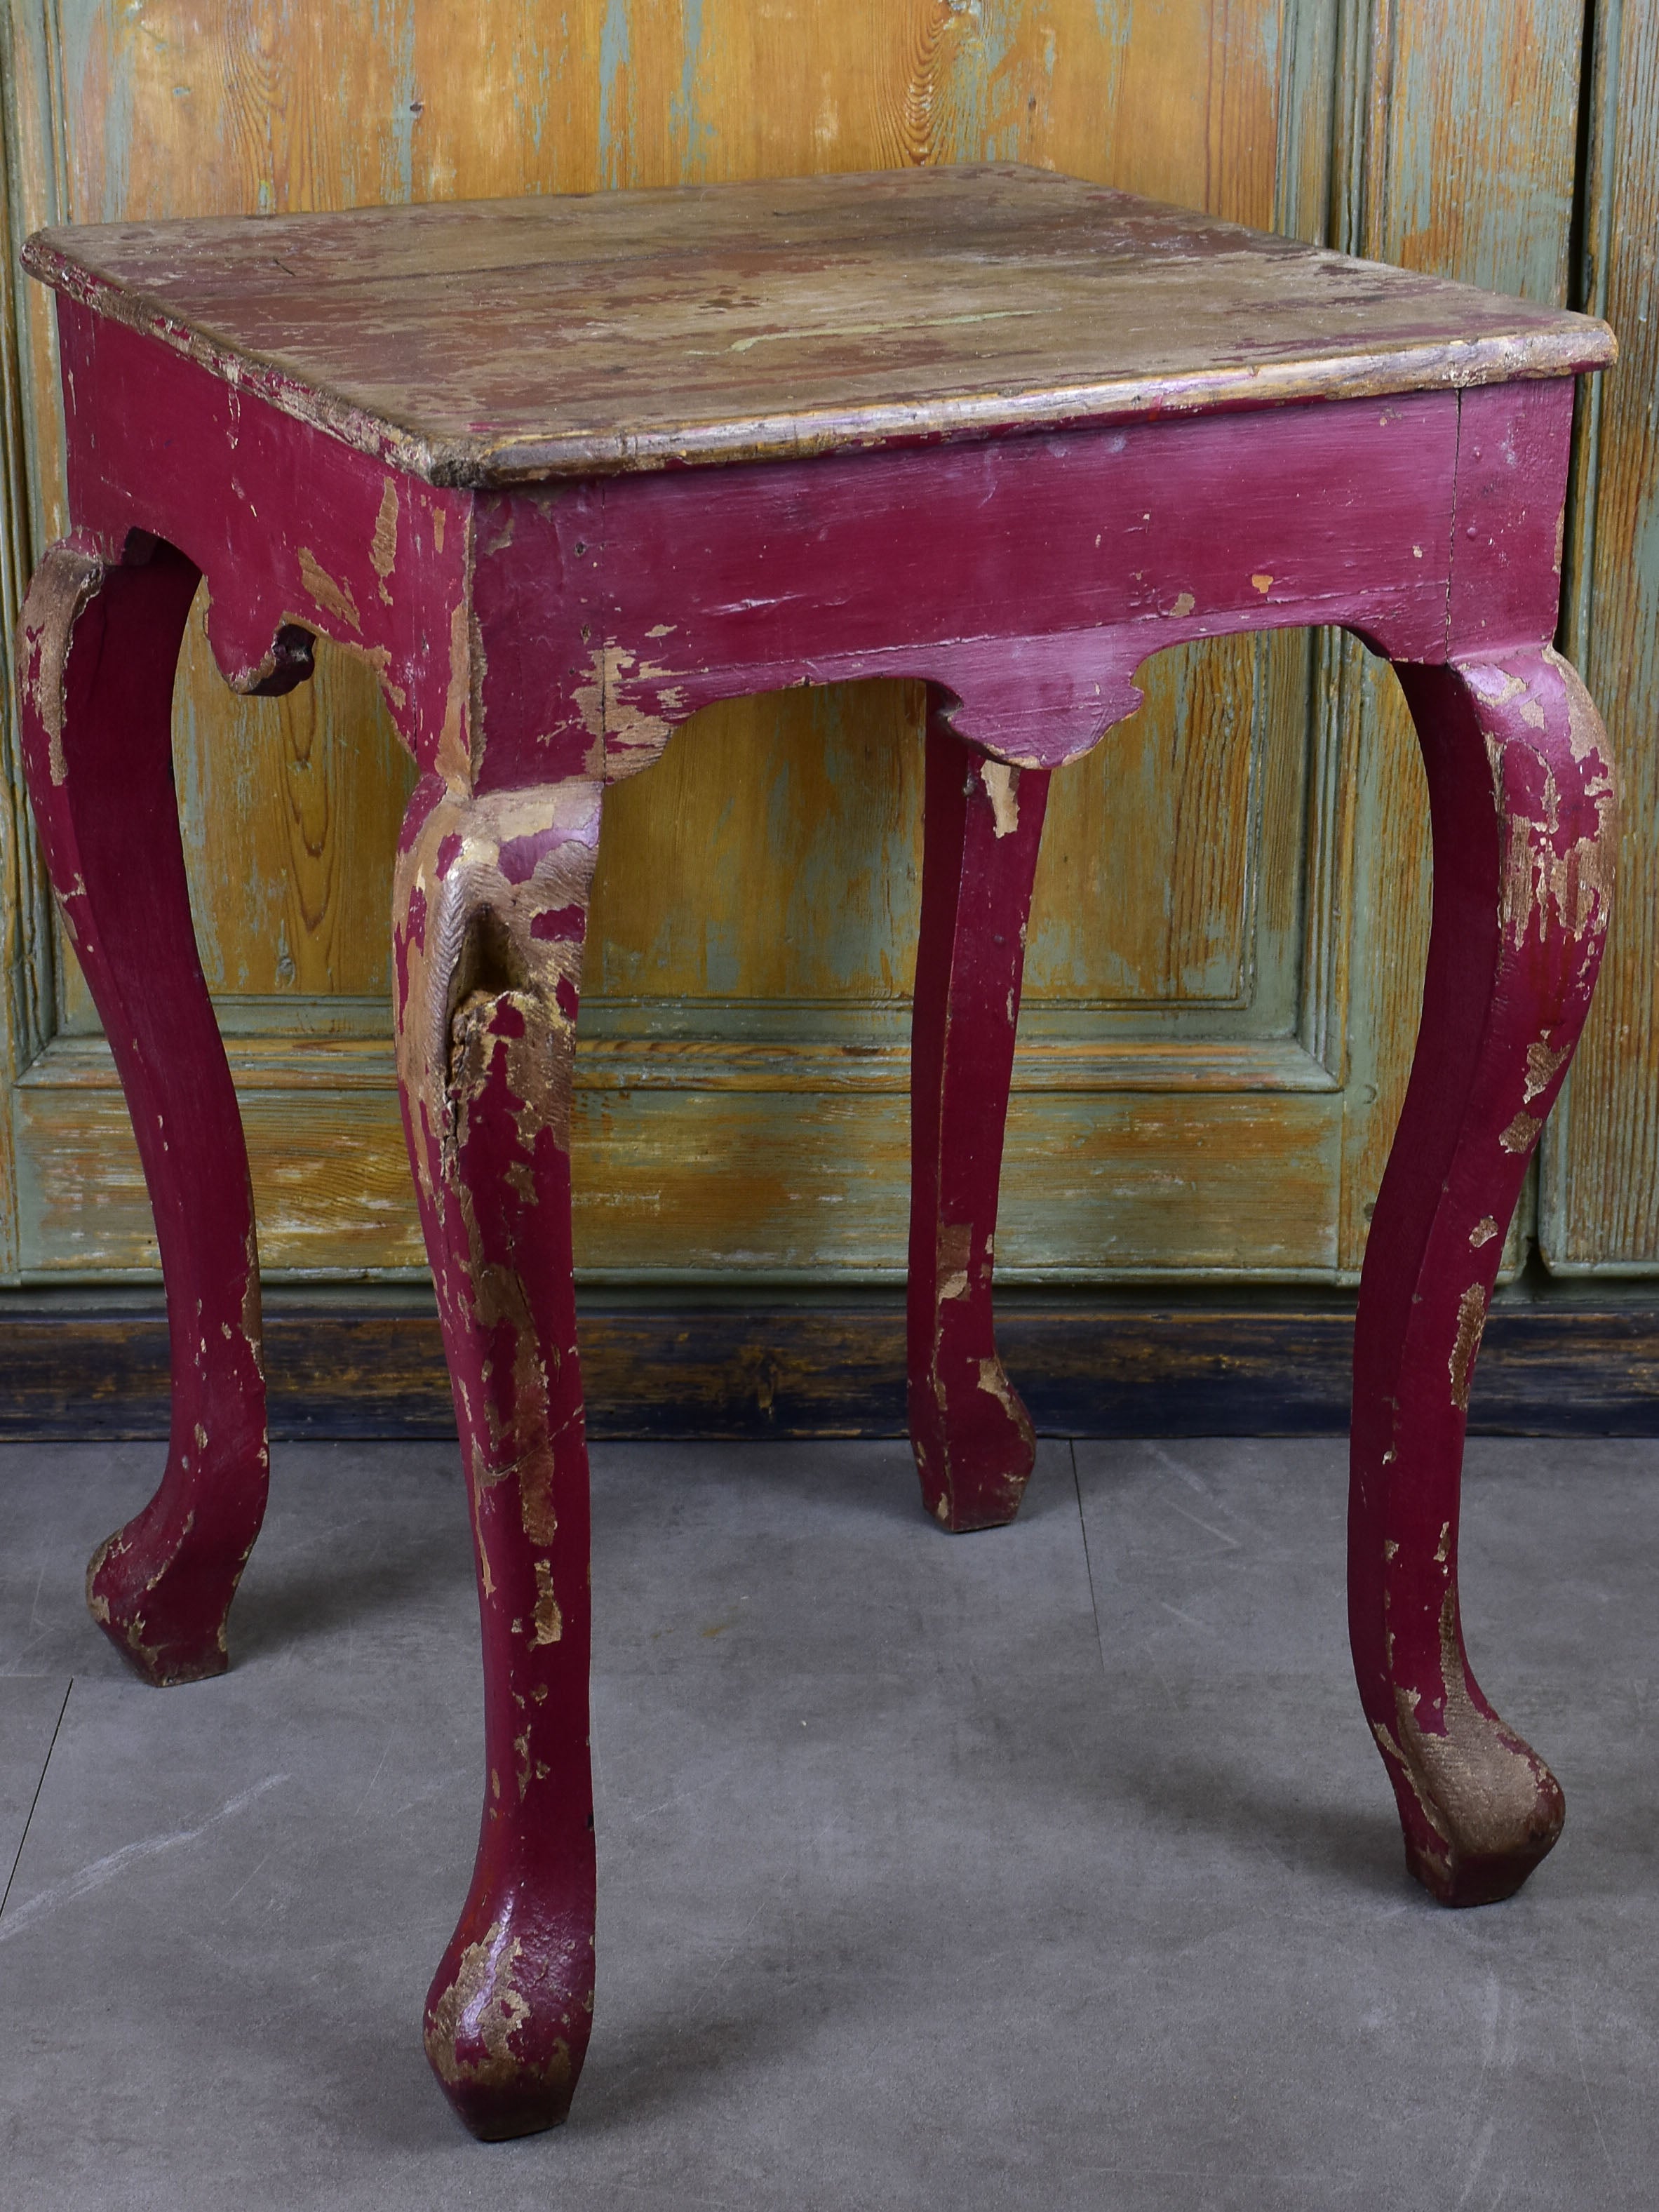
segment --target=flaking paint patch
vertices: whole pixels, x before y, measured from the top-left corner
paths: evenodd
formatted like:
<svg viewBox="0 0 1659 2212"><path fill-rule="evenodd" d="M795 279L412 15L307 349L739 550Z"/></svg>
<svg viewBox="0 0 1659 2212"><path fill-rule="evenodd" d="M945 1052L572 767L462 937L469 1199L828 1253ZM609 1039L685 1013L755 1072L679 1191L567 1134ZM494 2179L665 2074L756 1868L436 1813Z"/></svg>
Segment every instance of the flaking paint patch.
<svg viewBox="0 0 1659 2212"><path fill-rule="evenodd" d="M511 1972L523 1949L517 1937L507 1939L505 1917L495 1922L482 1941L463 1948L453 1980L433 2006L424 2038L428 2057L441 2079L452 2087L464 2082L487 2087L507 2087L519 2079L523 2067L511 2047L511 2039L530 2017L530 2002L512 1984ZM480 2046L477 2057L460 2055L466 2045Z"/></svg>
<svg viewBox="0 0 1659 2212"><path fill-rule="evenodd" d="M1524 679L1513 672L1490 664L1474 664L1467 670L1468 682L1482 699L1494 708L1501 708L1528 694L1528 686Z"/></svg>
<svg viewBox="0 0 1659 2212"><path fill-rule="evenodd" d="M396 481L390 475L385 480L380 507L371 540L370 561L379 580L378 589L382 601L390 605L392 597L388 586L397 560L398 513Z"/></svg>
<svg viewBox="0 0 1659 2212"><path fill-rule="evenodd" d="M410 813L420 825L398 866L398 1069L416 1142L416 1174L424 1206L439 1218L458 1219L465 1238L472 1326L489 1346L492 1381L481 1408L465 1407L475 1489L515 1480L525 1538L545 1547L556 1533L557 1467L549 1411L564 1352L543 1341L518 1267L514 1239L535 1234L538 1141L544 1133L568 1152L576 995L580 988L582 931L598 847L600 787L580 781L477 799L418 794ZM475 1111L508 1115L517 1139L489 1172L496 1182L486 1236L467 1159Z"/></svg>
<svg viewBox="0 0 1659 2212"><path fill-rule="evenodd" d="M1574 761L1581 763L1595 756L1606 763L1608 757L1605 726L1578 670L1551 644L1542 647L1542 659L1555 670L1561 681L1567 705L1570 751Z"/></svg>
<svg viewBox="0 0 1659 2212"><path fill-rule="evenodd" d="M936 1243L936 1296L940 1304L964 1297L969 1294L973 1234L972 1224L940 1222Z"/></svg>
<svg viewBox="0 0 1659 2212"><path fill-rule="evenodd" d="M1425 1789L1423 1780L1411 1759L1407 1757L1401 1745L1383 1724L1372 1721L1371 1725L1374 1736L1385 1754L1396 1764L1405 1777L1427 1824L1443 1847L1439 1855L1443 1866L1449 1858L1449 1835L1437 1804ZM1406 1693L1395 1688L1397 1711ZM1392 1642L1389 1638L1389 1665L1393 1663Z"/></svg>
<svg viewBox="0 0 1659 2212"><path fill-rule="evenodd" d="M1541 1129L1542 1122L1525 1110L1519 1112L1500 1133L1498 1141L1503 1149L1513 1154L1520 1154L1528 1152L1535 1141Z"/></svg>
<svg viewBox="0 0 1659 2212"><path fill-rule="evenodd" d="M588 736L603 743L605 780L617 781L650 766L659 756L677 725L672 717L684 704L684 690L672 683L671 672L651 662L640 662L635 653L612 640L590 653L588 680L573 687L571 695ZM652 685L654 705L648 706L631 694L630 686ZM660 624L652 635L668 633Z"/></svg>
<svg viewBox="0 0 1659 2212"><path fill-rule="evenodd" d="M444 713L435 757L436 773L454 790L465 789L471 773L470 732L471 710L474 690L471 627L468 607L463 599L451 611L449 641L449 675Z"/></svg>
<svg viewBox="0 0 1659 2212"><path fill-rule="evenodd" d="M1553 846L1560 799L1553 775L1546 779L1546 821L1538 823L1522 815L1509 813L1504 805L1498 746L1492 747L1504 842L1499 902L1500 928L1517 950L1535 923L1543 938L1559 929L1576 940L1606 929L1616 865L1616 807L1611 780L1588 793L1597 806L1598 825L1595 834L1575 840L1562 852Z"/></svg>
<svg viewBox="0 0 1659 2212"><path fill-rule="evenodd" d="M1606 931L1617 865L1618 794L1601 720L1575 669L1553 650L1544 656L1560 677L1567 711L1569 752L1576 767L1596 764L1579 787L1596 813L1595 830L1562 845L1562 793L1553 769L1544 756L1544 785L1535 814L1511 807L1506 794L1506 744L1501 732L1488 732L1486 743L1504 844L1499 898L1500 928L1517 950L1534 926L1544 939L1559 930L1576 940ZM1520 698L1519 718L1534 728L1548 728L1542 705L1513 672L1485 666L1465 671L1473 690L1492 708L1506 714Z"/></svg>
<svg viewBox="0 0 1659 2212"><path fill-rule="evenodd" d="M1528 1044L1526 1058L1526 1075L1523 1088L1523 1100L1528 1105L1547 1089L1569 1058L1571 1051L1571 1044L1557 1048L1551 1048L1546 1038Z"/></svg>
<svg viewBox="0 0 1659 2212"><path fill-rule="evenodd" d="M67 672L76 625L87 606L102 588L107 567L100 557L62 544L50 550L30 583L20 623L21 690L26 705L33 712L47 738L49 777L55 788L67 781L68 769L63 739L65 723Z"/></svg>
<svg viewBox="0 0 1659 2212"><path fill-rule="evenodd" d="M257 1243L257 1226L254 1216L251 1188L247 1194L248 1224L244 1244L246 1269L240 1317L240 1332L257 1373L264 1382L262 1299Z"/></svg>
<svg viewBox="0 0 1659 2212"><path fill-rule="evenodd" d="M1441 1731L1426 1730L1419 1723L1420 1693L1397 1686L1395 1692L1399 1732L1398 1753L1430 1824L1459 1857L1501 1859L1522 1852L1541 1856L1560 1829L1559 1801L1542 1762L1496 1715L1480 1711L1469 1692L1458 1632L1455 1589L1447 1587L1439 1616L1440 1662L1443 1694Z"/></svg>
<svg viewBox="0 0 1659 2212"><path fill-rule="evenodd" d="M541 1645L556 1644L562 1639L563 1630L562 1615L555 1593L550 1563L538 1559L535 1564L538 1594L533 1615L535 1644Z"/></svg>
<svg viewBox="0 0 1659 2212"><path fill-rule="evenodd" d="M1460 1298L1456 1334L1449 1364L1452 1404L1460 1410L1468 1411L1471 1377L1486 1316L1486 1294L1484 1286L1477 1282L1466 1289Z"/></svg>
<svg viewBox="0 0 1659 2212"><path fill-rule="evenodd" d="M980 763L979 774L993 809L994 836L998 841L1018 831L1019 819L1018 796L1019 769L1004 762L984 757Z"/></svg>
<svg viewBox="0 0 1659 2212"><path fill-rule="evenodd" d="M1017 1427L1023 1427L1018 1403L1015 1398L1000 1360L993 1357L978 1360L976 1388L996 1400Z"/></svg>
<svg viewBox="0 0 1659 2212"><path fill-rule="evenodd" d="M316 604L362 634L362 619L349 585L337 581L322 567L309 547L301 546L296 553L302 586Z"/></svg>

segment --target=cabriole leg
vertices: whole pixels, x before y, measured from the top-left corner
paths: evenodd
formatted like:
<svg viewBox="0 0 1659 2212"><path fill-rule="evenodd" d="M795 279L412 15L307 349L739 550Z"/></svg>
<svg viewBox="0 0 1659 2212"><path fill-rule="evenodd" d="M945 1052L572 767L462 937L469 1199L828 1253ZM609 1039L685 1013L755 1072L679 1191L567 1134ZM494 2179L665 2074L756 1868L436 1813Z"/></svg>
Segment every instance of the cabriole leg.
<svg viewBox="0 0 1659 2212"><path fill-rule="evenodd" d="M1601 721L1576 672L1551 650L1531 648L1472 664L1400 668L1428 769L1434 849L1433 923L1419 1034L1407 1100L1376 1209L1364 1266L1356 1340L1349 1552L1350 1628L1361 1698L1398 1797L1410 1870L1443 1903L1476 1905L1510 1895L1554 1844L1564 1814L1554 1777L1487 1704L1464 1656L1456 1580L1459 1484L1471 1378L1508 1224L1543 1121L1562 1081L1589 1004L1607 927L1616 833L1614 787Z"/></svg>
<svg viewBox="0 0 1659 2212"><path fill-rule="evenodd" d="M588 1749L589 1528L586 1459L571 1272L569 1153L570 1091L581 953L599 823L600 791L586 781L470 799L428 778L417 788L405 823L394 907L398 1056L405 1128L445 1338L470 1497L482 1617L487 1775L478 1855L463 1914L428 1996L425 2045L436 2075L466 2126L489 2140L555 2125L567 2115L589 2037L593 1994L594 1849Z"/></svg>
<svg viewBox="0 0 1659 2212"><path fill-rule="evenodd" d="M88 1571L88 1597L94 1616L137 1672L157 1685L195 1680L225 1669L227 1613L264 1516L268 1474L258 1263L251 1187L236 1097L196 950L173 777L170 708L178 651L199 574L167 545L139 540L125 563L68 539L50 550L30 587L20 625L21 722L27 780L51 878L122 1080L152 1203L167 1298L172 1362L172 1437L165 1475L150 1504L99 1549Z"/></svg>
<svg viewBox="0 0 1659 2212"><path fill-rule="evenodd" d="M1015 1516L1035 1459L1035 1431L996 1352L991 1291L998 1194L1028 917L1049 776L994 761L958 737L945 720L940 695L930 688L927 741L924 867L912 1043L912 1172L908 1303L908 1423L926 1508L952 1532L1004 1524Z"/></svg>

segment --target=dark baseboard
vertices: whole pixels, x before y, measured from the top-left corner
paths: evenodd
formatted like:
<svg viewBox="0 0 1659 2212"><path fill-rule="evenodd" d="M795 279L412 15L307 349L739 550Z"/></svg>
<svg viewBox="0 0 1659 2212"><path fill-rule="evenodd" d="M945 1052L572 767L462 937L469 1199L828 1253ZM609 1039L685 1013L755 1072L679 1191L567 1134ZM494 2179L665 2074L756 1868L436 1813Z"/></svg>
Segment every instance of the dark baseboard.
<svg viewBox="0 0 1659 2212"><path fill-rule="evenodd" d="M1041 1433L1066 1436L1292 1435L1340 1432L1346 1425L1352 1319L1351 1296L1266 1292L1040 1300L1012 1294L1000 1307L1000 1347ZM888 1296L821 1303L588 1304L579 1327L592 1436L613 1438L898 1437L905 1428L902 1303ZM1521 1287L1496 1302L1484 1340L1469 1423L1475 1433L1659 1436L1659 1298ZM455 1434L437 1323L429 1299L401 1293L363 1293L330 1300L290 1292L268 1300L264 1337L275 1437L435 1439ZM158 1301L74 1297L0 1298L0 1437L82 1440L165 1437L168 1425L167 1328Z"/></svg>

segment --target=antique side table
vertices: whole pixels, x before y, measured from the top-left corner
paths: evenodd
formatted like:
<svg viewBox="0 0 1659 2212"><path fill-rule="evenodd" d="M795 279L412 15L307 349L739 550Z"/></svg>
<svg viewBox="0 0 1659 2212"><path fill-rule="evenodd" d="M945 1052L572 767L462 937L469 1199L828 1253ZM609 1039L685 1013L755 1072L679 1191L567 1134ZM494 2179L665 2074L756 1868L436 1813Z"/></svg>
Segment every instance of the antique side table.
<svg viewBox="0 0 1659 2212"><path fill-rule="evenodd" d="M1450 1905L1508 1894L1552 1845L1563 1814L1554 1778L1484 1699L1463 1655L1455 1577L1458 1486L1469 1384L1507 1221L1585 1016L1608 917L1616 801L1601 724L1576 672L1553 650L1574 376L1613 357L1601 324L1238 229L1042 172L1005 167L41 233L24 257L58 299L73 534L49 550L27 593L19 653L27 774L52 878L124 1082L153 1202L172 1321L173 1446L157 1496L91 1563L91 1610L143 1675L171 1684L226 1665L226 1613L262 1518L267 1471L254 1219L237 1106L194 945L172 778L168 707L186 610L205 575L212 650L237 690L276 693L305 678L318 634L368 659L421 776L403 829L393 915L397 1050L406 1133L447 1350L476 1539L486 1683L487 1778L476 1872L427 2005L427 2051L460 2116L485 2137L532 2131L565 2114L587 2045L593 1992L587 1476L569 1247L568 1106L584 929L605 787L645 768L706 702L791 684L896 673L927 682L925 870L915 1019L909 1351L911 1431L927 1506L953 1530L1012 1517L1033 1458L1032 1432L992 1336L992 1243L1026 916L1049 777L1135 708L1135 665L1176 641L1278 625L1341 624L1396 665L1419 732L1431 794L1435 902L1421 1035L1364 1261L1355 1360L1349 1607L1359 1692L1397 1797L1412 1870Z"/></svg>

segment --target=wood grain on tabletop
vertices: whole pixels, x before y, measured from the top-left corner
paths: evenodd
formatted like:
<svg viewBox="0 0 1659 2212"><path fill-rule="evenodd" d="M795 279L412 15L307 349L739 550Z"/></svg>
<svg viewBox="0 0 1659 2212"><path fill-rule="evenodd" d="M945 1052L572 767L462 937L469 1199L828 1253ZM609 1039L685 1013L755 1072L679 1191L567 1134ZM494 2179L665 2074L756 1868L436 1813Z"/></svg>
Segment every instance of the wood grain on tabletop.
<svg viewBox="0 0 1659 2212"><path fill-rule="evenodd" d="M488 485L700 460L728 462L913 439L1495 381L1590 368L1612 358L1611 336L1592 320L1246 230L1037 169L969 167L559 198L42 233L26 248L26 266L96 309L156 334L281 405L434 482Z"/></svg>

